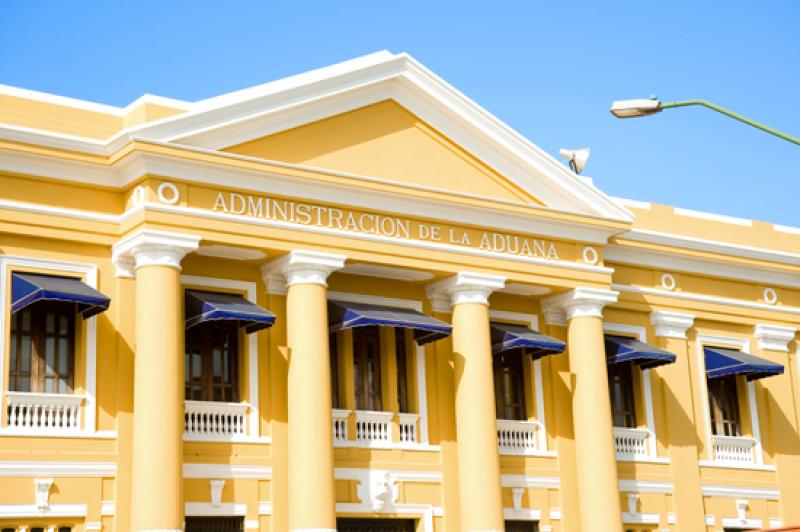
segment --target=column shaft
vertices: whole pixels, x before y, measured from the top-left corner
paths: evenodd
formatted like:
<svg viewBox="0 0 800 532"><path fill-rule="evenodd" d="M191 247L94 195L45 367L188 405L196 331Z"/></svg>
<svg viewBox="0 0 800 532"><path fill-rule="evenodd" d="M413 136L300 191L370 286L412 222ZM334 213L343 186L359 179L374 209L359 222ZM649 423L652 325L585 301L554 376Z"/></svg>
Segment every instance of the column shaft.
<svg viewBox="0 0 800 532"><path fill-rule="evenodd" d="M616 460L608 386L602 319L596 316L581 316L570 319L568 327L568 344L570 368L574 376L573 397L573 416L581 521L584 527L611 532L622 530L621 511Z"/></svg>
<svg viewBox="0 0 800 532"><path fill-rule="evenodd" d="M179 269L170 266L148 265L138 269L136 273L136 331L133 438L132 527L133 531L150 530L181 530L183 526L182 467L183 403L183 357L182 348L183 322L181 314Z"/></svg>
<svg viewBox="0 0 800 532"><path fill-rule="evenodd" d="M660 346L677 356L676 363L661 366L655 370L656 382L661 382L664 392L669 442L669 450L675 486L674 493L678 532L700 530L705 526L703 500L698 459L697 434L695 428L693 397L696 389L696 384L691 377L691 372L687 341L680 338L660 338Z"/></svg>
<svg viewBox="0 0 800 532"><path fill-rule="evenodd" d="M288 459L289 517L290 530L334 531L336 526L333 453L332 440L331 395L326 286L319 284L295 284L288 287L287 302L287 342L289 349L288 390L288 433L289 455Z"/></svg>
<svg viewBox="0 0 800 532"><path fill-rule="evenodd" d="M459 473L461 529L467 531L504 531L496 430L496 420L491 345L489 328L488 305L470 302L453 305L453 349L455 365L457 441Z"/></svg>

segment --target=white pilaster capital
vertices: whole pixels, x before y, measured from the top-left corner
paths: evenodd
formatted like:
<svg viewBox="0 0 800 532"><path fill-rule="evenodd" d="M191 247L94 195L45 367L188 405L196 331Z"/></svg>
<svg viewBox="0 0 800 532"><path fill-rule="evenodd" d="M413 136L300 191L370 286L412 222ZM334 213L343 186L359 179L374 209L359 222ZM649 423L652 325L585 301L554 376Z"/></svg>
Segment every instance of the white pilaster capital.
<svg viewBox="0 0 800 532"><path fill-rule="evenodd" d="M661 337L683 339L687 339L686 331L694 325L695 316L691 314L659 310L650 313L650 320L655 329L655 337Z"/></svg>
<svg viewBox="0 0 800 532"><path fill-rule="evenodd" d="M174 267L180 269L182 260L186 254L198 249L201 238L197 236L184 234L149 230L144 229L128 236L112 246L112 260L115 265L118 277L133 277L132 270L151 265Z"/></svg>
<svg viewBox="0 0 800 532"><path fill-rule="evenodd" d="M451 300L450 296L445 293L441 292L434 292L428 291L427 296L430 302L431 306L431 310L434 312L451 312Z"/></svg>
<svg viewBox="0 0 800 532"><path fill-rule="evenodd" d="M438 299L441 303L441 294L445 295L450 298L450 304L453 306L464 303L477 303L488 305L488 299L492 292L504 288L506 279L501 276L468 272L461 272L455 275L429 285L426 290L430 300Z"/></svg>
<svg viewBox="0 0 800 532"><path fill-rule="evenodd" d="M269 288L271 281L275 290L280 290L279 280L273 276L280 275L285 279L285 287L300 284L315 284L327 286L327 278L331 273L344 267L346 257L342 255L331 254L301 250L295 250L261 267L262 275Z"/></svg>
<svg viewBox="0 0 800 532"><path fill-rule="evenodd" d="M619 293L611 290L588 287L578 287L567 292L553 296L542 301L542 308L546 318L549 313L552 320L557 320L559 311L563 313L565 320L582 317L602 317L602 311L605 306L618 300Z"/></svg>
<svg viewBox="0 0 800 532"><path fill-rule="evenodd" d="M758 345L759 349L780 351L785 352L789 352L788 343L794 340L797 329L793 327L782 326L766 324L756 324L754 331L754 335L758 340Z"/></svg>

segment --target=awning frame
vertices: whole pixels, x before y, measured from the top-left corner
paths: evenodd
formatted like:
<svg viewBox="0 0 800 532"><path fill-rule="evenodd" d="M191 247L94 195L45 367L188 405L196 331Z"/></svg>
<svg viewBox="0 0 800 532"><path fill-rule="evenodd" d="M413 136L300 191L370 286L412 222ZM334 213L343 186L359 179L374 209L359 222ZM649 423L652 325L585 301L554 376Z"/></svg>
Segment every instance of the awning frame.
<svg viewBox="0 0 800 532"><path fill-rule="evenodd" d="M234 322L248 334L271 327L275 321L276 317L272 312L257 305L238 294L197 289L186 289L185 294L184 324L187 330L203 324L218 322ZM199 305L199 309L189 309Z"/></svg>
<svg viewBox="0 0 800 532"><path fill-rule="evenodd" d="M370 326L384 326L408 329L412 330L415 342L420 346L449 336L452 332L452 325L422 313L414 309L332 299L328 301L329 332L334 333L342 330Z"/></svg>
<svg viewBox="0 0 800 532"><path fill-rule="evenodd" d="M19 271L21 272L12 272L11 287L11 301L10 311L12 315L27 307L40 302L48 301L75 304L76 313L85 319L90 318L108 309L112 299L85 283L81 278L65 275L56 275Z"/></svg>

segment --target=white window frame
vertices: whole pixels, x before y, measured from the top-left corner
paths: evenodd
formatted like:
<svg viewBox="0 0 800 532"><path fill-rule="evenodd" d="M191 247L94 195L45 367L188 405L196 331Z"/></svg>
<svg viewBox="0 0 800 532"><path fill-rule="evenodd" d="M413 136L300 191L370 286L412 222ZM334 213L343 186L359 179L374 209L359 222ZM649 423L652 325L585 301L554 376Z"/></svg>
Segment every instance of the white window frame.
<svg viewBox="0 0 800 532"><path fill-rule="evenodd" d="M703 410L706 447L705 451L707 459L700 461L700 465L718 465L713 455L713 446L710 416L709 399L708 395L704 348L706 345L733 348L749 354L751 349L749 340L736 337L698 333L695 341L697 356L697 361L701 385L701 398ZM750 415L752 436L755 442L754 451L754 467L763 466L763 455L754 381L748 381L747 386L747 406ZM739 466L725 463L725 467L736 468L753 468L749 465Z"/></svg>
<svg viewBox="0 0 800 532"><path fill-rule="evenodd" d="M425 347L415 344L416 352L416 372L419 412L419 441L416 445L402 444L391 444L392 447L412 448L417 447L429 447L428 422L427 389L425 362ZM389 306L413 310L420 312L424 311L422 301L405 299L366 295L348 292L328 291L328 300L336 300L346 302ZM347 446L362 446L354 441L346 444L336 444Z"/></svg>
<svg viewBox="0 0 800 532"><path fill-rule="evenodd" d="M249 406L249 419L248 436L244 437L238 436L232 436L228 441L269 441L270 438L260 438L259 377L259 354L257 333L247 334L247 347L248 373L247 377L249 393L247 402ZM221 289L243 293L246 300L257 305L257 283L223 278L188 275L180 275L181 287L184 292L188 285L212 289ZM184 434L185 441L210 441L219 442L219 438L209 439L200 439L193 437L187 440Z"/></svg>
<svg viewBox="0 0 800 532"><path fill-rule="evenodd" d="M0 256L0 300L3 306L2 319L0 319L0 393L7 393L5 378L6 371L5 364L7 357L6 336L6 316L10 316L10 271L31 269L51 271L55 274L80 274L82 281L92 288L97 289L98 279L98 271L96 266L92 264L29 257L9 256ZM96 315L85 319L85 327L85 392L83 410L83 428L74 435L96 434L97 413L96 394L97 336ZM38 436L47 435L40 432L16 429L4 426L6 411L0 408L0 435L19 434Z"/></svg>
<svg viewBox="0 0 800 532"><path fill-rule="evenodd" d="M534 399L536 407L536 420L539 424L541 428L538 433L538 448L542 450L535 455L550 455L554 453L548 451L547 444L547 438L546 419L544 403L543 381L541 365L541 358L534 360ZM529 313L522 313L510 311L498 310L489 308L489 320L493 319L514 322L521 322L526 324L531 330L538 331L538 315Z"/></svg>
<svg viewBox="0 0 800 532"><path fill-rule="evenodd" d="M621 461L652 461L655 459L659 461L657 443L652 392L651 376L649 368L645 369L640 368L642 376L642 390L644 399L645 415L645 424L649 434L648 435L650 456L646 459L641 458L627 459L617 459ZM638 340L647 344L648 339L646 327L632 325L603 322L604 333L621 333L627 335L635 335Z"/></svg>

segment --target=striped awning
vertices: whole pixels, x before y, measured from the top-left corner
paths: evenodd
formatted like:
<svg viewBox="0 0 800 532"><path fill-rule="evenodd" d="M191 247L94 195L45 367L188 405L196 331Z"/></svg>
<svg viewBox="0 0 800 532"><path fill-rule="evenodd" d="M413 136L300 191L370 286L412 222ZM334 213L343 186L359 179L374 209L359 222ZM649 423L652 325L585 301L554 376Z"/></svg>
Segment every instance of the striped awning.
<svg viewBox="0 0 800 532"><path fill-rule="evenodd" d="M605 334L605 347L607 364L615 364L629 361L637 364L643 369L647 369L670 363L674 363L677 357L672 353L633 338L619 335Z"/></svg>
<svg viewBox="0 0 800 532"><path fill-rule="evenodd" d="M706 374L707 378L711 379L731 375L745 375L748 381L784 373L784 366L738 350L718 347L704 347Z"/></svg>
<svg viewBox="0 0 800 532"><path fill-rule="evenodd" d="M562 353L567 345L563 342L521 325L491 323L490 330L491 334L492 354L508 353L514 351L530 354L534 360L546 355Z"/></svg>
<svg viewBox="0 0 800 532"><path fill-rule="evenodd" d="M191 290L186 290L185 299L185 325L187 329L205 323L221 321L228 321L237 322L238 326L244 328L247 334L273 326L275 319L275 315L238 295L234 294Z"/></svg>
<svg viewBox="0 0 800 532"><path fill-rule="evenodd" d="M78 314L85 318L91 317L108 309L111 299L103 294L76 278L27 273L12 273L12 295L11 314L15 313L30 305L40 302L49 301L69 303L75 303Z"/></svg>
<svg viewBox="0 0 800 532"><path fill-rule="evenodd" d="M421 345L449 336L452 331L452 325L414 310L387 306L331 300L328 305L329 331L334 332L351 328L367 326L386 326L411 329L416 342Z"/></svg>

